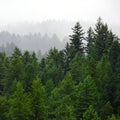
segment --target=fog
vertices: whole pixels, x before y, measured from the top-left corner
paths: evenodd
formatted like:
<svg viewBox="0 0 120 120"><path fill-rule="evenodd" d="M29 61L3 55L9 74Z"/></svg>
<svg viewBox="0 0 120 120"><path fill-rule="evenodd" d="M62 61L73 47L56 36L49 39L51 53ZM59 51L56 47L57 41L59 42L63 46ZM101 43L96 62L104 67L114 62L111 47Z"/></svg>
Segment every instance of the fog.
<svg viewBox="0 0 120 120"><path fill-rule="evenodd" d="M32 51L32 50L36 51L40 50L44 53L48 51L51 47L57 47L58 49L62 49L69 38L68 37L70 33L71 35L71 29L74 25L76 21L79 21L83 27L84 31L87 31L89 26L95 27L94 26L99 16L103 19L104 22L108 24L109 28L112 29L113 33L118 34L116 35L120 36L120 22L119 24L120 16L119 12L120 10L120 6L119 8L120 1L118 0L0 0L0 46L5 46L6 43L13 43L17 46L24 50L26 49Z"/></svg>
<svg viewBox="0 0 120 120"><path fill-rule="evenodd" d="M51 19L60 20L79 20L95 22L98 17L100 16L108 23L119 24L120 14L118 14L120 10L119 3L120 5L120 1L118 0L0 0L0 24L4 24L5 25L23 21L36 22L40 22Z"/></svg>

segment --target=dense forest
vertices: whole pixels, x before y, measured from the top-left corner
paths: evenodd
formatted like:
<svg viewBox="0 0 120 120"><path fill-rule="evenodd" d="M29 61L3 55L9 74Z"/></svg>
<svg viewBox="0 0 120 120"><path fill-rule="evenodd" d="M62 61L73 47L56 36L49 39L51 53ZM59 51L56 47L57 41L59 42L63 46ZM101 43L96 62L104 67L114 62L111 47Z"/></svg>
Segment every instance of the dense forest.
<svg viewBox="0 0 120 120"><path fill-rule="evenodd" d="M99 17L94 29L90 27L86 33L84 31L80 23L78 21L72 29L72 33L69 37L69 41L63 50L59 50L55 48L51 48L48 54L40 60L37 57L35 52L31 52L27 51L21 52L20 48L15 48L13 54L10 56L8 56L4 53L0 53L0 120L120 120L119 113L120 115L120 46L119 39L108 27Z"/></svg>

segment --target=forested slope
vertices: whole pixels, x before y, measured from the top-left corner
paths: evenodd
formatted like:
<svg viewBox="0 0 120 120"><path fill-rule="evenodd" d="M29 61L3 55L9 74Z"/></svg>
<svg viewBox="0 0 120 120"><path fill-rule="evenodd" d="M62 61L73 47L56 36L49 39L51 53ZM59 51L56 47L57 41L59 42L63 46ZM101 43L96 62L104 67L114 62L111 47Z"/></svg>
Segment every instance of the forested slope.
<svg viewBox="0 0 120 120"><path fill-rule="evenodd" d="M120 120L119 114L120 112L120 47L119 38L108 28L107 24L104 24L100 18L99 18L95 26L92 30L91 26L86 34L78 21L72 29L73 33L69 37L70 42L66 44L66 47L60 51L55 48L51 48L47 56L38 61L35 52L31 53L26 50L23 54L19 48L15 48L12 56L8 57L4 53L0 53L0 120Z"/></svg>

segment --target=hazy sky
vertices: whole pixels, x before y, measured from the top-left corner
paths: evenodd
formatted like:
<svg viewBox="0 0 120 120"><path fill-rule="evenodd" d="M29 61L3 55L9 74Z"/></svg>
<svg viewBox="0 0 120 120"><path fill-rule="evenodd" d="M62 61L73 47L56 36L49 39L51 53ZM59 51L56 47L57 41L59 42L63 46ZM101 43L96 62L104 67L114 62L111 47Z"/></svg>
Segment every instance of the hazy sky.
<svg viewBox="0 0 120 120"><path fill-rule="evenodd" d="M100 16L102 17L105 22L116 24L120 25L120 4L120 0L0 0L0 25L4 25L18 22L22 22L26 21L31 22L40 22L44 20L51 19L64 20L83 20L92 22L96 22L96 19Z"/></svg>

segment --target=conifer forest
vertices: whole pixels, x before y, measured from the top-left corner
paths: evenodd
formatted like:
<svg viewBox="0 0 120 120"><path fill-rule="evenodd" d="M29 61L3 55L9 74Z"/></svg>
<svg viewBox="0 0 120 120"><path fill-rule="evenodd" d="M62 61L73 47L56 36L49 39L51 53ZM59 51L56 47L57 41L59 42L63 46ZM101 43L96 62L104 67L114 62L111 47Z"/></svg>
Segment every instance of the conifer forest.
<svg viewBox="0 0 120 120"><path fill-rule="evenodd" d="M11 56L7 56L5 52L0 52L0 120L120 120L120 40L113 32L106 23L103 22L101 18L99 18L94 26L89 28L87 32L85 32L80 22L76 22L72 29L72 32L69 36L69 40L61 51L54 47L50 49L48 53L39 60L35 52L26 51L22 51L17 46Z"/></svg>

